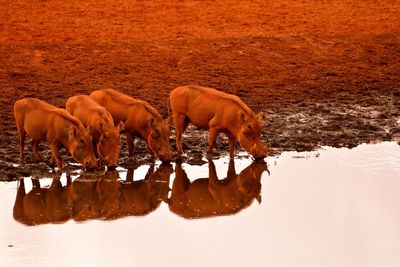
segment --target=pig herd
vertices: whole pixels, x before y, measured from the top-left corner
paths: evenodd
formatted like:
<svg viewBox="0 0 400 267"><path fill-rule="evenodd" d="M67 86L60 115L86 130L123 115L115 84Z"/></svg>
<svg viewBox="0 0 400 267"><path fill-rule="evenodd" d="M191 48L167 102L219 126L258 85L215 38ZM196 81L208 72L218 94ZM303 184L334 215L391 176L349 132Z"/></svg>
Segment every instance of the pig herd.
<svg viewBox="0 0 400 267"><path fill-rule="evenodd" d="M38 144L42 141L46 141L50 146L52 153L50 165L62 169L62 162L58 152L61 147L66 148L75 160L83 164L86 169L94 169L104 164L111 168L118 166L120 149L120 133L126 134L129 155L134 156L134 141L135 137L143 139L146 143L152 158L167 162L172 160L175 155L170 149L169 138L169 127L171 119L175 127L177 155L179 158L183 152L182 147L182 136L189 123L203 129L209 129L209 144L207 153L212 153L218 133L225 133L228 138L230 156L234 158L235 140L256 159L263 158L267 155L267 150L261 141L262 113L255 115L252 111L239 97L210 88L195 86L182 86L172 90L167 102L169 118L164 121L158 111L145 101L136 99L112 89L97 90L88 95L79 95L70 97L67 101L65 109L57 107L35 98L24 98L16 101L14 105L14 114L18 133L20 148L20 160L24 163L24 143L27 134L32 140L32 149L36 160L41 160L41 156L38 150Z"/></svg>

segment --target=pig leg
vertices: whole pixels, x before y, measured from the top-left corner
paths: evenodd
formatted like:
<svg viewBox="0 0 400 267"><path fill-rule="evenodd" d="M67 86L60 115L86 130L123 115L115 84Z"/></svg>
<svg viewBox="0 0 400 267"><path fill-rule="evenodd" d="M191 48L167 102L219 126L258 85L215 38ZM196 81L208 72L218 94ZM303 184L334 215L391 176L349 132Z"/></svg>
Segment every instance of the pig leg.
<svg viewBox="0 0 400 267"><path fill-rule="evenodd" d="M127 132L126 135L128 147L128 152L130 157L134 156L133 155L134 147L134 139L135 139L134 137L131 133Z"/></svg>
<svg viewBox="0 0 400 267"><path fill-rule="evenodd" d="M184 131L185 127L184 128L185 122L185 115L179 114L173 114L173 117L176 135L176 146L178 154L179 155L181 155L183 151L182 148L182 135Z"/></svg>
<svg viewBox="0 0 400 267"><path fill-rule="evenodd" d="M53 155L52 155L49 165L49 166L54 167L55 163L55 159Z"/></svg>
<svg viewBox="0 0 400 267"><path fill-rule="evenodd" d="M20 160L22 164L24 161L24 144L26 136L26 133L23 128L21 132L19 127L18 129L19 135L20 152Z"/></svg>
<svg viewBox="0 0 400 267"><path fill-rule="evenodd" d="M208 148L207 153L210 154L212 153L215 146L216 139L219 133L219 131L214 127L210 127L209 136L209 144Z"/></svg>
<svg viewBox="0 0 400 267"><path fill-rule="evenodd" d="M42 158L39 152L38 147L39 141L35 140L32 140L32 147L34 154L35 157L37 161L41 161L42 159Z"/></svg>
<svg viewBox="0 0 400 267"><path fill-rule="evenodd" d="M230 158L234 158L235 147L235 143L236 139L233 135L229 134L227 134L228 138L229 146L229 150Z"/></svg>
<svg viewBox="0 0 400 267"><path fill-rule="evenodd" d="M17 109L14 105L14 113L16 124L19 139L20 151L20 162L23 163L24 161L24 145L26 134L26 132L24 128L24 117L22 116L17 115L20 114L17 110Z"/></svg>
<svg viewBox="0 0 400 267"><path fill-rule="evenodd" d="M52 143L51 146L52 154L52 158L50 162L51 165L54 164L54 160L57 164L57 168L58 167L60 171L62 168L62 162L59 155L59 147L57 143Z"/></svg>

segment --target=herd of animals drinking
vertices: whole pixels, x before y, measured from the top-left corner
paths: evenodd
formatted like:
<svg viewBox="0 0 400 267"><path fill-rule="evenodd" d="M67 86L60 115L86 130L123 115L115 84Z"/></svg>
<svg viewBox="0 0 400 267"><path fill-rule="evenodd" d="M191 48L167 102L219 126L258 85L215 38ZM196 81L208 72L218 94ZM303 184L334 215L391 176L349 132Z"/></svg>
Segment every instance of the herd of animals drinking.
<svg viewBox="0 0 400 267"><path fill-rule="evenodd" d="M60 181L61 176L53 179L50 187L42 188L38 179L31 179L33 188L29 193L25 192L25 179L19 181L13 212L14 218L23 224L32 225L67 221L71 218L78 221L98 218L113 219L131 215L141 216L154 211L163 200L172 212L186 218L198 218L236 213L249 205L256 198L260 203L261 175L268 168L264 161L254 161L237 175L233 159L236 141L256 159L263 159L268 153L261 141L262 113L256 115L238 97L213 89L196 86L182 86L172 90L167 102L169 118L164 121L158 112L146 101L138 100L112 89L98 90L88 95L71 96L67 101L65 109L59 108L35 98L18 99L13 107L19 137L21 162L24 162L24 142L27 135L31 137L34 156L38 160L42 160L37 145L42 141L48 141L52 151L51 166L57 165L59 172L62 168L62 162L58 153L59 147L65 147L76 161L80 162L87 170L102 167L103 161L109 170L95 179L77 179L73 181L67 172L67 183L64 187ZM181 160L177 160L175 170L167 163L175 157L169 146L169 127L171 118L175 127L176 137L177 158L182 154L182 135L190 122L200 128L209 128L209 140L208 153L212 153L217 135L222 132L228 136L230 159L226 178L222 182L218 179L215 166L212 160L208 160L208 177L197 179L191 183L183 168ZM133 169L128 169L125 181L120 180L118 172L112 171L119 164L120 140L120 132L125 133L130 157L134 152L134 138L138 137L144 139L152 157L163 162L155 172L151 165L144 180L133 181ZM169 195L169 177L175 171L175 178Z"/></svg>
<svg viewBox="0 0 400 267"><path fill-rule="evenodd" d="M41 160L41 156L38 150L38 144L42 141L47 141L51 147L52 155L49 166L57 165L58 169L62 170L62 162L58 152L60 147L65 147L76 161L81 162L86 169L94 169L100 166L103 161L110 170L119 165L120 139L120 132L125 133L127 140L129 156L133 156L134 150L134 141L136 137L144 139L152 157L168 163L176 155L170 150L169 137L169 127L171 118L175 127L176 139L177 157L182 156L182 135L189 123L204 129L209 129L209 141L207 153L212 153L218 133L225 133L228 138L230 158L234 157L236 140L248 152L256 159L261 159L267 156L267 148L261 143L262 111L256 115L239 97L210 88L195 86L180 86L171 91L167 101L169 118L164 121L159 113L148 102L136 99L112 89L97 90L88 95L79 95L70 97L67 101L65 109L57 107L35 98L24 98L16 101L14 105L14 114L19 137L20 151L20 160L24 163L24 142L27 134L32 140L32 150L37 161Z"/></svg>

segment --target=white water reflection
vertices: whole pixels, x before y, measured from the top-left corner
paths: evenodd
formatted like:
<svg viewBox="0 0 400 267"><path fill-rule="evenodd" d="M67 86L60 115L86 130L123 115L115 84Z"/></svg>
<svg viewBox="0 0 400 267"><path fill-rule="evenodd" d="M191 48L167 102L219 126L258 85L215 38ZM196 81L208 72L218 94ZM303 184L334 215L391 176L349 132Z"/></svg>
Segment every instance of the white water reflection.
<svg viewBox="0 0 400 267"><path fill-rule="evenodd" d="M105 266L109 265L128 266L330 266L400 266L400 257L398 250L400 243L400 193L400 146L394 143L383 143L374 145L363 145L351 150L326 148L318 152L302 153L284 153L278 158L268 158L270 177L265 171L261 180L261 205L256 201L235 215L196 220L187 220L172 213L165 202L161 202L156 210L145 216L131 216L112 221L90 220L80 224L71 219L62 224L44 224L32 227L16 222L12 213L17 191L17 183L0 183L0 193L3 207L0 211L0 266ZM186 163L181 165L191 182L209 175L208 165L192 167ZM218 178L226 177L229 162L226 158L215 161ZM250 165L250 159L235 160L236 173L240 173ZM142 170L135 171L134 176L138 181L144 179L149 167L144 166ZM126 172L120 170L118 181L126 184ZM171 173L169 183L171 189L176 176ZM52 184L52 179L46 179L44 183Z"/></svg>

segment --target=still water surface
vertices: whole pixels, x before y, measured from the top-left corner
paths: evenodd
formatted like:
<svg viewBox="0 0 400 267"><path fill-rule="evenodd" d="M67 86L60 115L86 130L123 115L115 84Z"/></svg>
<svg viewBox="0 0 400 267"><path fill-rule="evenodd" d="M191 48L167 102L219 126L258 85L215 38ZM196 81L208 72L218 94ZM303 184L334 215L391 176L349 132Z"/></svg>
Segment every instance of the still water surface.
<svg viewBox="0 0 400 267"><path fill-rule="evenodd" d="M299 153L287 152L276 158L267 158L268 167L245 158L230 160L226 158L211 161L201 166L192 166L186 163L181 164L145 166L132 170L91 174L77 173L39 180L26 178L18 182L0 183L1 208L0 213L0 266L400 266L400 145L388 142L371 145L362 145L351 150L326 148L316 152Z"/></svg>

